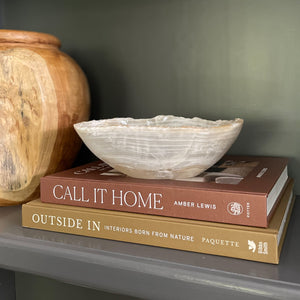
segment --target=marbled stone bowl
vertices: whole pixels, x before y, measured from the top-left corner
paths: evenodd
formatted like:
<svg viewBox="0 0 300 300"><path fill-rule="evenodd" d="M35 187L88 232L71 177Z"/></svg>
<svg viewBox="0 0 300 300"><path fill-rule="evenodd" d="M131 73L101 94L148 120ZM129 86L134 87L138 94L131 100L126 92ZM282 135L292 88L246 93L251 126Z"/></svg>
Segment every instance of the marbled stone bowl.
<svg viewBox="0 0 300 300"><path fill-rule="evenodd" d="M105 162L118 171L132 177L148 179L176 179L193 177L203 172L214 164L227 152L238 136L241 130L243 123L242 119L212 121L199 118L187 118L168 115L161 115L148 119L118 118L88 121L75 124L74 127L80 137L86 145L97 157Z"/></svg>

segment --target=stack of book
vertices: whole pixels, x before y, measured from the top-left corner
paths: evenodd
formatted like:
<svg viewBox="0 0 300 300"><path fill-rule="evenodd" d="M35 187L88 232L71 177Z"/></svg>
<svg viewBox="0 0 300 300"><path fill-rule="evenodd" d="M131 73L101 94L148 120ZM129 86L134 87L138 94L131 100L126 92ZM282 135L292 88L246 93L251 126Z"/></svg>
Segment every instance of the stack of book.
<svg viewBox="0 0 300 300"><path fill-rule="evenodd" d="M175 180L151 180L131 178L115 171L101 160L41 178L41 192L40 199L24 204L22 208L22 223L25 227L107 239L203 253L278 264L281 250L294 202L293 181L288 175L288 159L279 157L243 156L225 156L220 162L195 178Z"/></svg>

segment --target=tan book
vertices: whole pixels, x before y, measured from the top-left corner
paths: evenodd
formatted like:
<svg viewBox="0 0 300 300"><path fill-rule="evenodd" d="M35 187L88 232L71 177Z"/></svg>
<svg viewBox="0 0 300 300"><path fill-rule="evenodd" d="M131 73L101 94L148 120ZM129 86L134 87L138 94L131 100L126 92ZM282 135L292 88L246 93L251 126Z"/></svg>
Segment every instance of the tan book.
<svg viewBox="0 0 300 300"><path fill-rule="evenodd" d="M41 201L44 202L96 208L156 215L207 221L262 227L267 227L288 177L287 167L288 159L279 157L245 156L225 156L218 164L196 177L185 180L150 180L131 178L115 171L104 162L98 161L41 178Z"/></svg>
<svg viewBox="0 0 300 300"><path fill-rule="evenodd" d="M32 201L22 206L22 225L25 227L107 239L156 246L216 255L231 257L275 264L279 263L279 258L295 197L293 195L293 180L290 180L282 196L268 228L261 228L192 220L114 211L55 204L44 203L39 200Z"/></svg>

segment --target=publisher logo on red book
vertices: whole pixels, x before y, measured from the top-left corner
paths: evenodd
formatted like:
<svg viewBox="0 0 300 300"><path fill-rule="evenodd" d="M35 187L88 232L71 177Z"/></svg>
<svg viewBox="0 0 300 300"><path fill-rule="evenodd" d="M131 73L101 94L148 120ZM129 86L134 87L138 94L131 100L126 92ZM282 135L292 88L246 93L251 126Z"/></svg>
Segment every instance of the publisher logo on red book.
<svg viewBox="0 0 300 300"><path fill-rule="evenodd" d="M235 215L236 216L241 215L243 212L243 207L240 203L236 202L232 202L227 205L227 210L231 215Z"/></svg>

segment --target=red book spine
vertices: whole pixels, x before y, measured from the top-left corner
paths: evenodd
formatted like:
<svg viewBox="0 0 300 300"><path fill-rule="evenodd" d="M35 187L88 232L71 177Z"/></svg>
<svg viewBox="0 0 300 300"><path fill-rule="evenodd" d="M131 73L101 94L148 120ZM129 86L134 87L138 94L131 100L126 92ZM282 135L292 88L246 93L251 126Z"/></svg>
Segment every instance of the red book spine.
<svg viewBox="0 0 300 300"><path fill-rule="evenodd" d="M161 186L150 186L133 183L112 182L92 180L79 180L75 178L68 178L47 176L41 179L41 201L44 202L94 208L165 216L181 218L208 221L260 227L267 227L268 222L267 217L267 195L246 193L205 190L192 188Z"/></svg>

